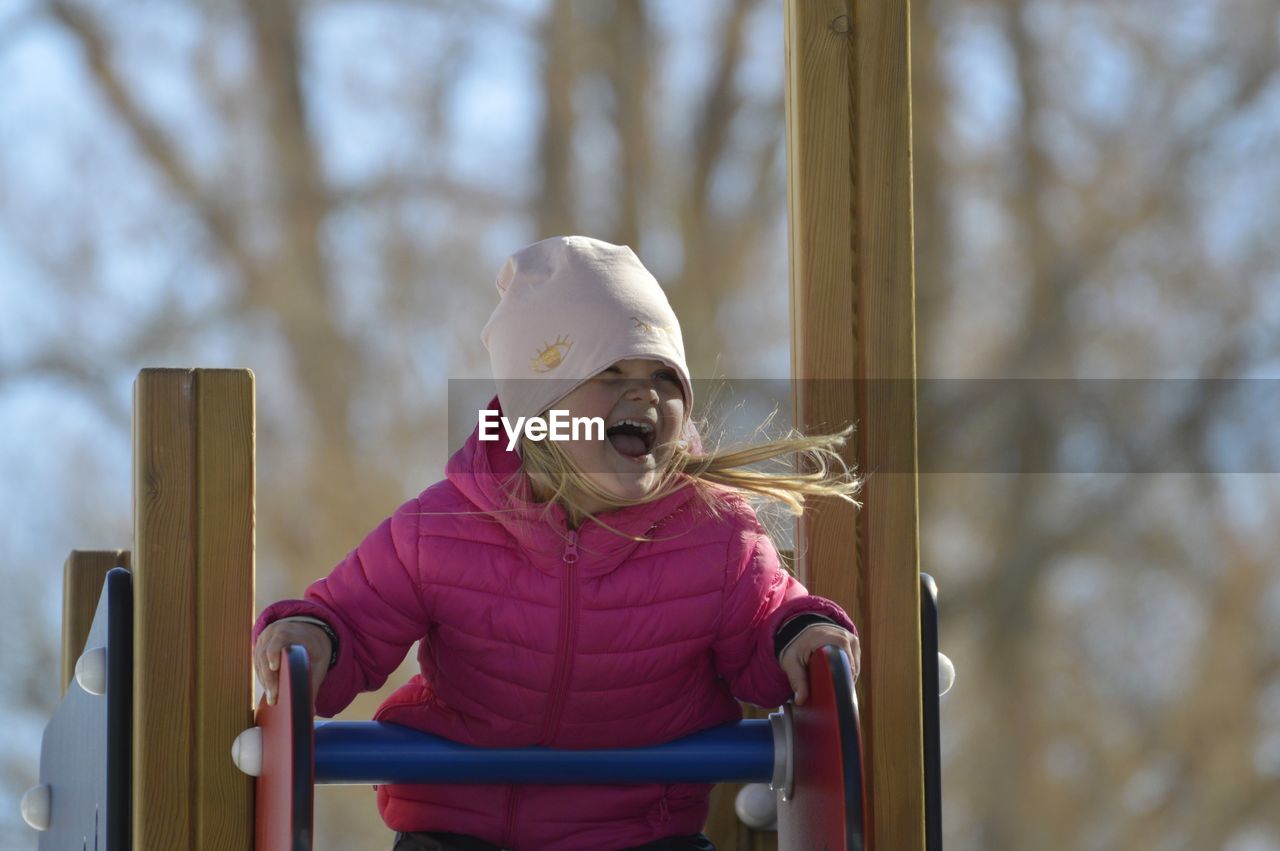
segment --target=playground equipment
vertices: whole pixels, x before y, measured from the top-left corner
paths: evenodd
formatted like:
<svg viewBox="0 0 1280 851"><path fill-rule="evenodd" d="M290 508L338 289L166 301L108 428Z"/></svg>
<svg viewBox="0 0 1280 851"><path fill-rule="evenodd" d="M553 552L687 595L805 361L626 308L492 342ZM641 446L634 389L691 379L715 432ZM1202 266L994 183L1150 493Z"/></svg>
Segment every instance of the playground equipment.
<svg viewBox="0 0 1280 851"><path fill-rule="evenodd" d="M314 784L487 783L767 782L775 794L780 851L820 848L865 849L861 740L851 668L841 651L828 646L810 660L811 700L801 708L788 703L766 721L746 720L652 747L605 750L472 748L396 725L374 722L312 722L307 653L297 645L287 649L275 707L260 701L255 726L239 735L231 748L236 765L257 779L255 848L259 851L304 851L311 847ZM108 850L129 848L131 658L133 617L130 573L119 567L109 571L84 651L77 661L75 682L46 730L40 784L24 796L23 813L31 825L43 831L40 849L85 847L90 835ZM937 613L931 578L925 577L931 592L923 596ZM936 709L938 688L926 688Z"/></svg>
<svg viewBox="0 0 1280 851"><path fill-rule="evenodd" d="M73 553L65 565L62 664L65 697L46 733L40 781L49 791L30 793L24 811L49 827L39 839L41 849L115 849L245 851L252 847L252 782L227 759L228 744L251 722L253 694L249 638L253 620L254 422L253 375L247 370L146 369L135 381L133 424L133 550ZM120 640L113 616L109 643L91 622L107 572L114 566L129 567L133 623ZM91 721L70 720L76 702L101 708L123 698L128 714L108 710L107 726L124 734L104 733L114 751L87 750ZM92 696L73 680L72 671L91 667L97 654L83 654L85 647L107 646L106 696ZM127 765L123 778L79 795L72 787L103 769L116 778L121 765ZM110 659L122 649L132 656L131 680L115 675ZM48 759L65 752L67 768L53 769Z"/></svg>
<svg viewBox="0 0 1280 851"><path fill-rule="evenodd" d="M233 370L143 370L135 385L135 531L133 552L73 553L67 564L64 603L63 681L69 687L45 733L40 784L23 797L24 816L41 831L40 851L207 848L216 851L247 851L254 846L253 780L235 768L227 750L251 722L250 628L252 624L253 414L252 374ZM750 720L731 730L713 731L675 748L717 745L720 755L707 761L707 780L769 781L779 793L776 816L780 837L800 837L798 847L809 847L806 831L824 823L802 806L808 798L824 801L818 810L844 818L845 840L830 847L861 848L867 829L865 732L858 728L854 692L828 653L824 667L832 672L829 704L848 712L821 746L811 748L805 712L784 711L767 728ZM382 782L427 776L421 761L400 767L375 754L360 767L343 766L343 752L375 751L392 741L343 724L320 724L315 731L318 782ZM921 610L924 735L921 748L928 763L928 850L940 849L940 785L937 770L937 694L949 664L936 650L936 590L925 575ZM494 779L490 755L436 744L433 759L452 753L449 771ZM312 727L294 722L287 755L265 748L259 767L268 774L306 750ZM585 778L616 754L597 755L595 770L536 762L540 759L592 761L593 756L536 754L533 772ZM621 762L639 783L653 755L630 753ZM294 800L310 800L311 776L300 770L291 775ZM664 766L674 766L660 746L654 753ZM784 747L785 734L792 730L795 747ZM259 805L259 814L273 814L275 806ZM818 778L810 789L804 779L813 771ZM859 760L844 752L856 742ZM815 706L821 688L812 684Z"/></svg>
<svg viewBox="0 0 1280 851"><path fill-rule="evenodd" d="M779 851L819 848L866 848L861 738L851 668L842 651L828 646L809 660L811 698L803 708L789 703L765 720L746 720L652 747L603 750L558 750L535 747L506 749L468 747L398 725L375 722L313 722L308 661L304 648L293 646L286 651L276 706L260 701L255 726L239 734L231 748L232 759L243 772L256 778L256 851L305 851L311 847L314 784L489 783L765 782L775 798L768 820L777 823ZM40 849L85 848L91 835L96 846L111 851L130 848L130 731L133 634L132 586L127 569L109 570L84 649L77 661L75 680L45 732L40 784L24 795L22 807L27 822L43 832ZM929 816L927 849L941 848L937 728L926 729ZM933 653L933 668L923 659L925 672L951 664L936 651L936 588L926 575L924 646ZM925 716L937 720L938 694L950 687L946 675L925 684Z"/></svg>
<svg viewBox="0 0 1280 851"><path fill-rule="evenodd" d="M862 739L850 667L841 652L829 647L810 660L811 699L805 707L785 706L766 721L748 720L650 748L596 751L471 748L390 724L337 721L312 725L306 654L297 646L289 650L276 707L259 704L256 726L239 734L231 748L236 762L247 774L258 776L256 843L219 848L309 849L314 783L470 782L557 783L610 782L768 782L774 805L757 826L776 821L780 849L866 848ZM22 808L27 821L41 832L40 851L92 847L108 851L147 846L137 841L133 825L154 822L154 795L141 783L134 756L189 721L175 711L161 727L140 729L132 723L137 692L133 664L136 648L145 647L146 612L135 612L133 574L119 566L107 572L91 625L80 624L91 577L105 565L130 561L120 552L97 557L77 554L69 561L63 672L74 670L74 680L46 730L39 784L24 796ZM937 741L938 693L949 687L949 662L936 651L936 589L931 578L923 575L922 636L926 728L924 750L928 766L929 849L940 849L940 784ZM211 403L211 390L226 392L228 376L181 371L155 371L139 376L139 397L146 399L165 383L195 392L171 396L191 406ZM190 483L195 477L174 475L162 466L160 479ZM196 621L220 620L216 611L196 610ZM173 500L157 497L151 504L167 506ZM246 824L250 807L237 813ZM205 802L208 810L227 801ZM222 749L220 763L231 765Z"/></svg>
<svg viewBox="0 0 1280 851"><path fill-rule="evenodd" d="M25 821L42 831L40 850L84 848L94 836L93 848L125 849L130 847L129 803L132 654L132 596L129 571L117 567L108 573L83 653L75 665L75 686L69 689L46 728L42 744L40 783L25 794L20 805Z"/></svg>
<svg viewBox="0 0 1280 851"><path fill-rule="evenodd" d="M469 747L396 725L376 722L332 722L313 725L307 656L304 649L296 645L286 650L276 706L259 703L256 726L242 733L234 747L237 763L249 773L257 775L257 851L303 851L310 848L313 788L316 783L605 783L767 781L778 794L779 850L790 851L824 848L860 851L865 847L860 742L852 675L848 659L836 648L826 647L810 661L811 699L799 708L789 703L765 721L751 720L716 728L653 747L606 750L559 750L535 747L506 749Z"/></svg>

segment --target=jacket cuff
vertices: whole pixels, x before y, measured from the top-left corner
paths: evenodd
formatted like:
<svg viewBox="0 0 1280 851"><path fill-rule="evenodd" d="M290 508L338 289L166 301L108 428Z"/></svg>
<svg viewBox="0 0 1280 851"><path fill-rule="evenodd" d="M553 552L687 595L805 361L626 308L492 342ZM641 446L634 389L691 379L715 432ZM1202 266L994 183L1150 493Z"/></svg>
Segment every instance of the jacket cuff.
<svg viewBox="0 0 1280 851"><path fill-rule="evenodd" d="M786 677L777 661L775 651L775 637L785 624L798 617L808 614L818 614L830 619L837 625L857 636L857 630L852 621L840 606L825 598L805 593L790 600L773 613L759 632L757 652L760 658L767 659L770 655L774 655L777 672L783 683L786 683Z"/></svg>
<svg viewBox="0 0 1280 851"><path fill-rule="evenodd" d="M775 657L780 660L787 647L804 631L811 626L822 624L833 625L843 629L843 625L831 618L819 613L807 613L796 616L785 622L775 635L774 644Z"/></svg>
<svg viewBox="0 0 1280 851"><path fill-rule="evenodd" d="M358 667L354 662L357 652L357 646L353 637L348 634L341 620L335 617L322 605L306 600L284 600L269 605L259 616L253 629L252 638L255 645L263 629L273 622L287 618L301 616L314 618L325 623L336 633L335 648L343 647L343 652L336 657L336 663L327 672L315 701L314 709L317 715L330 718L347 706L361 690Z"/></svg>

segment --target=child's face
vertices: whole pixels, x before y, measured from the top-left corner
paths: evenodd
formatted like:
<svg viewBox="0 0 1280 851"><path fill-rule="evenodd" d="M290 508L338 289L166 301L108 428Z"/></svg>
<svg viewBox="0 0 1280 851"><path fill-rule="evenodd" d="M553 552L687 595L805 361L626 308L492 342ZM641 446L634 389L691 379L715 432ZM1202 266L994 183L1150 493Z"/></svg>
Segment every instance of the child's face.
<svg viewBox="0 0 1280 851"><path fill-rule="evenodd" d="M566 440L559 445L596 486L609 493L625 499L638 499L652 490L660 480L660 472L671 456L674 442L679 438L685 416L685 406L677 372L660 361L649 359L622 360L583 383L554 405L555 409L568 410L571 417L602 417L606 428L606 440ZM634 429L614 430L614 426L624 419L652 424L654 430L642 436L625 433ZM603 510L608 506L591 506L592 513Z"/></svg>

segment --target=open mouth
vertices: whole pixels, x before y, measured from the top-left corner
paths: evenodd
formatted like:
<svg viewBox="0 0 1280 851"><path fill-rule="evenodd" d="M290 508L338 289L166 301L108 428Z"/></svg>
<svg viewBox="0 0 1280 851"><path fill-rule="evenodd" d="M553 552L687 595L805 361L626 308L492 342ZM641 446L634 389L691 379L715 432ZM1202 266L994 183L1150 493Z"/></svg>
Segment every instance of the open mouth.
<svg viewBox="0 0 1280 851"><path fill-rule="evenodd" d="M651 423L630 419L623 419L606 430L606 437L612 446L618 453L627 457L639 459L650 454L656 439L656 430Z"/></svg>

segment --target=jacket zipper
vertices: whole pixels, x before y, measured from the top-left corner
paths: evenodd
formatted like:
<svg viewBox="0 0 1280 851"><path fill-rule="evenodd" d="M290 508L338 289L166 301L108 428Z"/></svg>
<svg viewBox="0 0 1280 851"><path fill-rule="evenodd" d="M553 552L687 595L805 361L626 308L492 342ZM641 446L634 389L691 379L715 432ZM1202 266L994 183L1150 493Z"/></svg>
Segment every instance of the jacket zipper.
<svg viewBox="0 0 1280 851"><path fill-rule="evenodd" d="M562 558L567 566L565 577L563 603L564 613L564 637L553 683L551 697L552 701L544 728L539 738L540 742L545 743L558 722L565 701L572 647L574 642L576 585L574 571L575 566L579 559L577 530L568 530L568 537Z"/></svg>
<svg viewBox="0 0 1280 851"><path fill-rule="evenodd" d="M567 567L563 597L565 615L564 624L564 637L551 691L552 704L549 710L547 722L538 740L543 742L554 727L562 710L570 651L573 642L575 586L573 569L579 558L577 545L578 531L568 529L568 536L562 558ZM503 849L511 847L515 816L518 787L512 786L508 801L507 816L502 839Z"/></svg>

